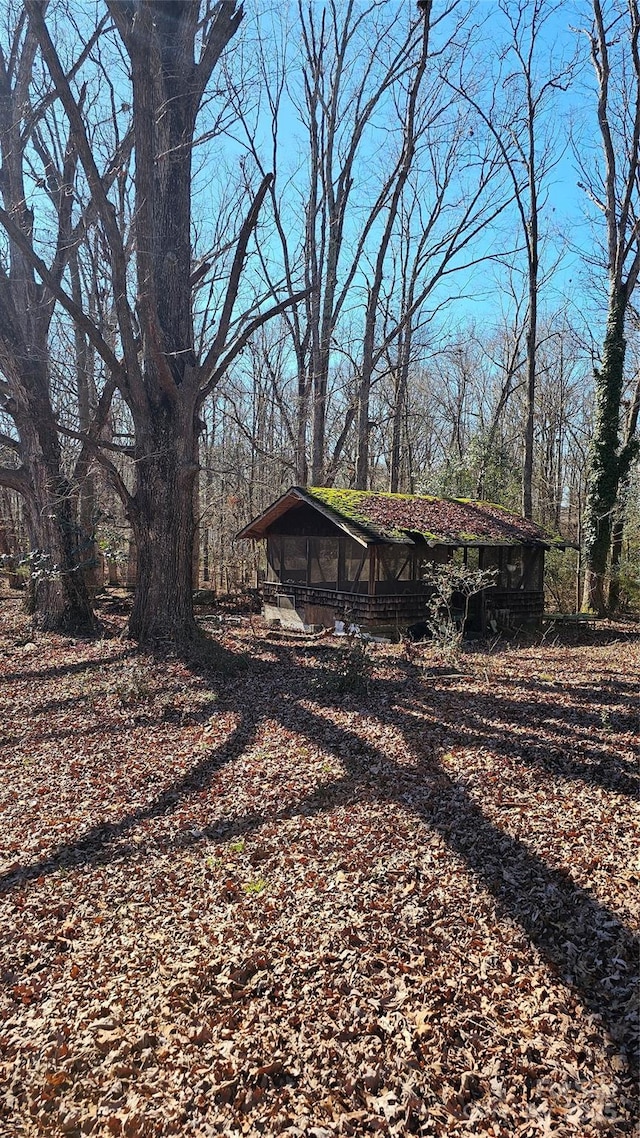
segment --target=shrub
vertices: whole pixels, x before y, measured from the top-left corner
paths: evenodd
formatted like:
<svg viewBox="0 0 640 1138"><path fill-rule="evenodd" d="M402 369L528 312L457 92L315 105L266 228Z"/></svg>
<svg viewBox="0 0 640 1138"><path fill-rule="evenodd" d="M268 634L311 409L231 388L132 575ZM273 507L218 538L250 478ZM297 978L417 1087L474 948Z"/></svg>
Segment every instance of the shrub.
<svg viewBox="0 0 640 1138"><path fill-rule="evenodd" d="M452 562L444 565L434 566L425 578L433 590L427 605L428 614L426 622L431 636L431 642L448 663L455 663L461 649L471 597L495 583L496 570L470 569L463 565L457 565Z"/></svg>

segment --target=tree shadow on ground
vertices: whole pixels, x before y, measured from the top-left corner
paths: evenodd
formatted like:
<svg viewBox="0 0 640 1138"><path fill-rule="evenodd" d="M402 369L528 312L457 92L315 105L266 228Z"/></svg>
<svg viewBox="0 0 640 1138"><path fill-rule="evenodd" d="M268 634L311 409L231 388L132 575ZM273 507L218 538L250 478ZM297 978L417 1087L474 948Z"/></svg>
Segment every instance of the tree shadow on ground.
<svg viewBox="0 0 640 1138"><path fill-rule="evenodd" d="M96 824L78 839L58 846L52 854L29 866L14 868L0 876L0 896L56 872L61 869L86 865L90 866L108 863L113 856L115 844L132 833L142 824L175 811L181 803L210 785L214 776L222 767L238 758L253 741L258 721L255 716L242 716L236 727L222 744L204 757L182 776L171 783L148 805L125 814L119 821Z"/></svg>
<svg viewBox="0 0 640 1138"><path fill-rule="evenodd" d="M74 842L66 843L35 864L13 869L0 878L0 892L8 894L64 867L95 866L130 854L118 844L150 820L174 813L186 800L212 786L221 768L238 760L255 741L263 719L278 719L284 727L331 751L346 771L344 775L312 790L278 810L222 819L216 824L180 833L174 843L182 849L208 839L223 840L257 831L264 824L297 817L319 815L339 806L369 800L412 813L429 831L436 831L493 899L500 915L517 922L560 981L577 992L587 1009L598 1016L616 1046L632 1049L630 1016L638 944L616 915L564 872L550 867L521 841L505 832L483 812L468 790L443 768L437 757L460 738L460 709L452 709L436 739L432 739L419 707L420 688L409 665L397 680L377 681L369 698L357 706L368 716L378 715L398 728L404 739L410 762L397 762L356 731L329 718L332 703L317 687L295 694L288 692L287 676L300 686L299 670L293 650L278 646L272 673L279 701L262 708L252 689L252 676L225 686L220 707L236 715L236 725L223 742L157 795L150 804L124 815L119 821L96 825ZM503 724L481 734L483 745L503 746L512 704L504 700L496 702L496 716ZM521 755L516 746L516 757L566 777L563 770L537 752ZM473 709L461 694L466 725L473 722ZM582 772L569 768L569 777L583 779Z"/></svg>
<svg viewBox="0 0 640 1138"><path fill-rule="evenodd" d="M94 670L101 670L113 663L137 656L137 650L133 647L126 647L120 652L109 656L107 660L102 659L94 660L85 660L59 665L54 665L44 668L35 667L12 672L7 672L0 674L0 684L30 679L41 681L54 678L59 678Z"/></svg>
<svg viewBox="0 0 640 1138"><path fill-rule="evenodd" d="M640 789L636 762L611 753L594 735L595 729L608 733L599 714L586 714L563 721L562 716L548 701L505 698L495 692L492 698L492 719L488 722L470 699L462 707L438 699L437 703L415 702L428 717L437 712L440 724L448 731L450 746L477 747L480 743L499 755L514 759L566 780L575 780L634 798ZM526 731L505 733L504 723L526 724ZM616 713L615 722L617 728L626 726L626 719ZM630 739L627 747L634 753L638 752L638 744Z"/></svg>

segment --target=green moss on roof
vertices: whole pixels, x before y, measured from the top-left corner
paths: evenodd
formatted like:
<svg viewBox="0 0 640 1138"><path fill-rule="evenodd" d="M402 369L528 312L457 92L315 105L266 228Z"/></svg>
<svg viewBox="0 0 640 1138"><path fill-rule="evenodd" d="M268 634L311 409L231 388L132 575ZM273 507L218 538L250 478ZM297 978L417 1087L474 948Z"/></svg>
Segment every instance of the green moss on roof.
<svg viewBox="0 0 640 1138"><path fill-rule="evenodd" d="M430 495L417 495L311 487L303 492L346 522L354 524L374 539L405 542L418 538L431 544L470 544L497 543L505 545L516 545L522 543L560 543L562 539L498 504L468 499L440 498Z"/></svg>
<svg viewBox="0 0 640 1138"><path fill-rule="evenodd" d="M381 527L373 523L371 516L366 507L370 504L372 498L394 501L413 501L415 496L405 494L377 493L344 489L310 487L306 492L346 520L351 521L357 525L380 536L402 541L406 536L406 532L392 524ZM429 497L427 500L436 500Z"/></svg>

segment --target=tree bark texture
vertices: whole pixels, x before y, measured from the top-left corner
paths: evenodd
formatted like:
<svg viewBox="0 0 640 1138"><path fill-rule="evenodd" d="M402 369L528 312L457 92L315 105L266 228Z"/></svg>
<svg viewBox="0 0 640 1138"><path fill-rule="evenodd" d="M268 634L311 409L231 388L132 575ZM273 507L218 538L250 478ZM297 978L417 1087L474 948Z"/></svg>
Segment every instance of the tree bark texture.
<svg viewBox="0 0 640 1138"><path fill-rule="evenodd" d="M15 418L21 441L21 454L27 475L24 487L27 525L32 553L38 553L45 558L34 564L28 595L28 607L32 614L34 627L41 630L75 633L86 633L94 630L94 617L84 575L87 550L82 548L81 534L77 522L77 494L63 473L59 440L45 376L39 375L37 367L31 367L29 376L22 374L23 389L15 392L18 396Z"/></svg>
<svg viewBox="0 0 640 1138"><path fill-rule="evenodd" d="M195 529L193 498L197 469L193 423L182 419L183 409L167 404L148 417L143 429L138 430L136 471L137 483L130 515L137 548L137 577L133 608L129 626L130 636L141 642L170 642L178 646L188 643L196 634L196 626L193 614L193 556Z"/></svg>
<svg viewBox="0 0 640 1138"><path fill-rule="evenodd" d="M192 572L195 531L193 490L198 467L197 442L195 428L197 395L191 298L191 154L197 104L194 98L194 28L187 3L151 4L138 14L124 37L132 59L137 220L137 277L143 348L141 384L132 383L131 409L135 425L135 490L128 508L138 551L136 591L129 629L131 637L141 642L161 641L186 642L196 634L192 596Z"/></svg>
<svg viewBox="0 0 640 1138"><path fill-rule="evenodd" d="M8 405L19 441L18 452L21 463L14 485L24 497L31 551L46 557L32 579L29 594L29 606L35 628L73 633L89 632L94 628L93 612L83 574L84 561L77 521L77 495L64 475L56 420L50 398L46 354L46 342L30 324L30 303L20 316L11 300L11 280L3 275L0 285L0 365L12 392Z"/></svg>
<svg viewBox="0 0 640 1138"><path fill-rule="evenodd" d="M601 367L595 370L595 409L594 428L587 482L586 505L583 525L584 541L585 576L582 606L584 610L604 615L607 610L606 580L614 516L618 493L620 471L619 462L619 420L624 378L624 364L626 344L624 336L624 322L627 303L625 288L620 288L610 294L609 315L603 347Z"/></svg>
<svg viewBox="0 0 640 1138"><path fill-rule="evenodd" d="M619 460L619 473L618 500L612 534L611 546L610 583L608 599L608 611L613 614L620 610L621 596L620 567L622 559L626 509L628 504L631 468L638 455L640 448L640 441L637 437L637 427L640 414L640 377L638 375L635 390L630 403L625 429L623 445Z"/></svg>

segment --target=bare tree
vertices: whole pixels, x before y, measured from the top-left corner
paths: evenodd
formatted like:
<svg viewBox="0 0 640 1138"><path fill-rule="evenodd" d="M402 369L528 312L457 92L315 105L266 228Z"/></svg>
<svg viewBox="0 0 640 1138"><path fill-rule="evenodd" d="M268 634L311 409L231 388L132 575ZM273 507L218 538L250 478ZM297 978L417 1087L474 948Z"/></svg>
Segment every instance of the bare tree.
<svg viewBox="0 0 640 1138"><path fill-rule="evenodd" d="M560 6L550 0L500 0L500 8L507 22L508 39L497 55L498 68L487 96L466 84L456 84L457 92L467 98L494 137L511 180L526 257L527 294L526 361L527 380L522 473L522 508L525 516L531 519L533 511L534 428L536 389L536 361L540 276L541 222L547 200L546 180L562 156L556 116L549 113L551 96L559 90L566 90L575 69L575 60L556 62L550 53L540 73L540 55L549 51L543 33L552 16L558 12Z"/></svg>
<svg viewBox="0 0 640 1138"><path fill-rule="evenodd" d="M101 457L124 503L137 545L137 584L129 631L139 642L163 641L186 647L197 635L192 606L192 579L195 532L194 489L198 472L198 439L203 404L256 329L286 306L290 298L259 312L250 312L239 327L235 311L247 252L272 175L263 177L236 235L215 330L200 358L195 354L192 289L211 266L194 266L192 243L192 159L197 117L212 73L238 29L244 13L234 0L224 0L211 6L179 0L169 4L151 0L129 0L107 3L130 68L135 157L135 288L131 288L127 249L115 207L100 177L82 99L63 68L46 23L43 2L26 0L25 8L58 97L68 118L71 139L87 182L109 254L120 355L116 354L87 314L79 311L63 287L52 289L56 300L83 328L96 351L106 363L130 412L134 428L133 460L135 484L132 492L104 452Z"/></svg>
<svg viewBox="0 0 640 1138"><path fill-rule="evenodd" d="M309 287L309 299L286 315L298 377L297 476L330 483L351 444L350 437L355 427L356 452L350 481L364 487L369 482L370 399L387 365L390 347L396 339L405 361L411 356L412 331L421 322L424 303L448 276L475 261L470 251L466 265L461 254L505 206L506 196L495 191L501 174L495 143L473 132L470 109L455 110L441 74L452 65L465 34L467 10L455 0L437 5L428 0L414 22L400 6L376 2L363 9L352 2L298 7L298 21L303 45L300 61L293 55L288 67L262 68L273 125L271 162L278 162L278 114L288 98L302 123L307 165L271 191L275 230L282 247L282 270L291 289L299 275ZM342 421L330 438L335 409L329 407L332 372L348 363L352 369L349 397L343 400ZM397 296L389 298L389 276L403 257L411 282L396 275ZM244 116L247 144L260 163L256 124ZM295 197L300 194L299 216L304 216L304 231L296 224ZM263 258L266 279L275 279L273 266ZM311 455L307 463L307 421L311 422ZM409 379L404 361L396 373L404 376L399 392Z"/></svg>
<svg viewBox="0 0 640 1138"><path fill-rule="evenodd" d="M38 572L32 575L29 604L37 627L83 632L93 627L93 615L82 567L86 557L77 520L78 490L87 461L87 447L83 447L75 472L65 473L58 421L51 393L51 366L49 340L56 296L66 268L83 237L85 217L74 222L73 207L76 196L77 152L71 139L61 140L56 127L57 155L44 142L47 111L52 103L51 91L42 88L33 101L34 64L38 42L23 10L17 12L6 51L0 47L0 142L2 165L0 218L7 235L6 256L0 270L0 396L8 431L4 445L15 458L0 469L0 483L23 495L31 549L39 558ZM53 256L48 267L38 254L33 211L29 204L34 184L49 200ZM107 384L91 420L85 419L87 445L104 420L113 388ZM80 67L96 39L94 35L81 53L71 72Z"/></svg>
<svg viewBox="0 0 640 1138"><path fill-rule="evenodd" d="M589 40L597 87L597 112L603 159L595 171L582 163L583 185L591 202L600 210L605 221L608 292L607 321L599 368L594 369L595 389L594 429L589 462L584 530L584 553L585 571L583 608L601 613L607 612L606 580L616 505L620 488L626 480L638 447L635 426L621 446L621 409L625 378L625 323L640 271L640 207L639 190L640 152L640 11L636 0L613 0L606 4L593 0L593 20Z"/></svg>
<svg viewBox="0 0 640 1138"><path fill-rule="evenodd" d="M515 316L512 328L504 335L499 338L499 352L495 354L492 346L485 345L485 351L490 357L500 376L500 387L482 443L480 454L480 460L475 489L476 498L485 498L488 467L492 457L498 432L509 402L518 386L519 373L524 363L523 348L524 331L522 323L518 318L518 301L516 297Z"/></svg>
<svg viewBox="0 0 640 1138"><path fill-rule="evenodd" d="M375 258L372 277L368 282L358 397L357 432L357 453L355 471L355 487L367 490L369 483L369 407L371 387L376 361L376 328L378 323L380 298L387 255L398 217L404 192L414 160L421 126L419 103L423 81L427 70L432 11L432 0L425 0L421 5L423 16L423 34L414 72L408 86L402 126L402 145L396 166L389 180L388 203L385 207L385 219Z"/></svg>
<svg viewBox="0 0 640 1138"><path fill-rule="evenodd" d="M414 103L424 69L429 21L406 17L402 7L377 0L363 7L350 0L342 4L308 5L299 0L296 38L301 41L300 57L277 69L264 65L261 73L273 122L271 161L274 170L278 161L278 120L286 97L303 127L307 169L303 190L300 177L292 177L285 195L274 181L271 192L274 223L282 253L282 271L290 291L303 281L307 294L304 304L293 307L286 318L297 368L298 437L296 470L299 480L321 484L331 477L338 455L328 453L327 422L331 369L342 346L342 323L347 317L372 234L389 209L395 212L394 190L412 163L414 140L402 142L402 113L394 104L394 95L406 94L418 67L419 78L413 99ZM264 169L253 125L243 114L247 143L258 163ZM349 406L339 453L355 416L355 406ZM275 293L273 268L264 261L263 270ZM370 154L373 146L384 159L373 169ZM289 220L295 215L303 217L303 228ZM448 13L458 2L454 0L442 9ZM400 146L396 144L398 120L400 124Z"/></svg>

